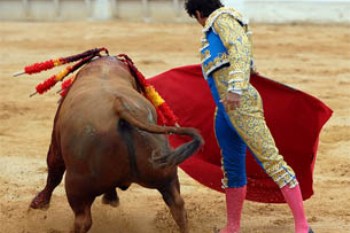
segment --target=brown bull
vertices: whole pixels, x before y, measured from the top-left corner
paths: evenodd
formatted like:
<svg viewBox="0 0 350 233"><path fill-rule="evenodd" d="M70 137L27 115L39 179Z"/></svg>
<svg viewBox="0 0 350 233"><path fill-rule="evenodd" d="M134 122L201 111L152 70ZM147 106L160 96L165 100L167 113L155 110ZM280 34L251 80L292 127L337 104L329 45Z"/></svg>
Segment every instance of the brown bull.
<svg viewBox="0 0 350 233"><path fill-rule="evenodd" d="M152 104L137 91L137 83L126 65L114 57L102 57L88 64L80 70L74 83L58 108L55 118L51 144L47 155L48 173L46 187L34 198L30 207L35 209L48 207L53 190L61 181L66 170L65 187L69 203L75 215L74 232L87 232L92 225L91 206L96 197L104 193L102 201L106 204L117 205L119 201L115 188L125 190L134 182L148 188L157 189L162 195L182 233L188 232L188 226L184 206L184 202L181 196L177 171L177 165L194 153L203 143L201 136L193 128L163 127L157 125L156 113ZM175 149L170 149L166 135L170 133L181 134L190 136L192 140Z"/></svg>

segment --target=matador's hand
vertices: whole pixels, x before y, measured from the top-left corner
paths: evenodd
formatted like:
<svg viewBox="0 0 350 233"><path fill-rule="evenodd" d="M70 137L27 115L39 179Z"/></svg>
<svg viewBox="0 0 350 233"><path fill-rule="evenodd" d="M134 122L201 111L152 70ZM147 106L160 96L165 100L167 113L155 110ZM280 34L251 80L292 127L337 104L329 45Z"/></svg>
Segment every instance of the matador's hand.
<svg viewBox="0 0 350 233"><path fill-rule="evenodd" d="M236 93L231 92L227 92L226 98L220 101L224 104L226 111L235 110L235 109L240 107L241 97L242 96Z"/></svg>

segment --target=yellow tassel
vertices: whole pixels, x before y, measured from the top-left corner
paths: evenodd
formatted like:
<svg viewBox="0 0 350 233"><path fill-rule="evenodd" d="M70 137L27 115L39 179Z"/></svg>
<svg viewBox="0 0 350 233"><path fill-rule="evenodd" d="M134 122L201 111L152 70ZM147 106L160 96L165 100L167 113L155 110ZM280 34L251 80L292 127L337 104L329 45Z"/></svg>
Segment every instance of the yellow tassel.
<svg viewBox="0 0 350 233"><path fill-rule="evenodd" d="M160 96L153 86L148 86L147 88L146 86L145 92L146 90L146 94L154 106L157 107L164 103L165 102L163 98Z"/></svg>
<svg viewBox="0 0 350 233"><path fill-rule="evenodd" d="M66 68L56 75L56 79L57 81L61 81L64 77L66 77L69 72L70 72L71 68L72 67L68 67Z"/></svg>
<svg viewBox="0 0 350 233"><path fill-rule="evenodd" d="M62 63L60 59L54 59L53 62L55 67L61 65Z"/></svg>

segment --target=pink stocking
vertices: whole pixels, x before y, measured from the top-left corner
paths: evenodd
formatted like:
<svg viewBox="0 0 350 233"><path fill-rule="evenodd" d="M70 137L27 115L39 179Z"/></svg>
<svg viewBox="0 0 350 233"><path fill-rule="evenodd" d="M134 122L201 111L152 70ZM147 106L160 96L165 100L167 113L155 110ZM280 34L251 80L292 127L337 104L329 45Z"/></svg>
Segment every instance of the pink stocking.
<svg viewBox="0 0 350 233"><path fill-rule="evenodd" d="M242 209L246 194L246 186L242 186L244 187L236 188L226 188L225 193L226 191L226 197L227 219L227 223L226 227L221 230L220 233L239 233L240 229L240 225Z"/></svg>
<svg viewBox="0 0 350 233"><path fill-rule="evenodd" d="M298 185L292 188L291 188L287 185L282 188L281 189L282 193L290 208L292 212L294 218L295 226L295 233L308 233L310 229L309 228L305 214L303 205L303 201L300 189L300 186Z"/></svg>

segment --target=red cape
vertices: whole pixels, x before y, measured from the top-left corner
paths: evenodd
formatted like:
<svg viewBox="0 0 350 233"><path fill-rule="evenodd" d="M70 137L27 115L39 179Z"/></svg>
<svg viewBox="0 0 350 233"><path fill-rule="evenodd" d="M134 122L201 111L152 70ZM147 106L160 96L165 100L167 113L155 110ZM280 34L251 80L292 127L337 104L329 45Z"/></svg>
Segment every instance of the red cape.
<svg viewBox="0 0 350 233"><path fill-rule="evenodd" d="M278 147L287 162L295 171L300 184L304 200L310 198L313 193L313 173L321 128L331 116L332 110L323 103L314 97L300 91L255 74L251 78L251 82L262 96L266 120ZM215 106L208 86L203 78L200 65L193 65L173 69L148 79L161 95L179 118L179 125L193 127L199 129L205 141L205 145L201 150L184 162L180 166L187 174L202 184L217 191L224 192L220 185L223 174L221 167L221 156L213 130L213 116ZM247 199L252 201L268 203L284 203L284 199L277 185L265 173L253 158L249 151L247 151L247 168L248 186ZM170 143L175 147L182 143L187 139L177 136L170 136Z"/></svg>

